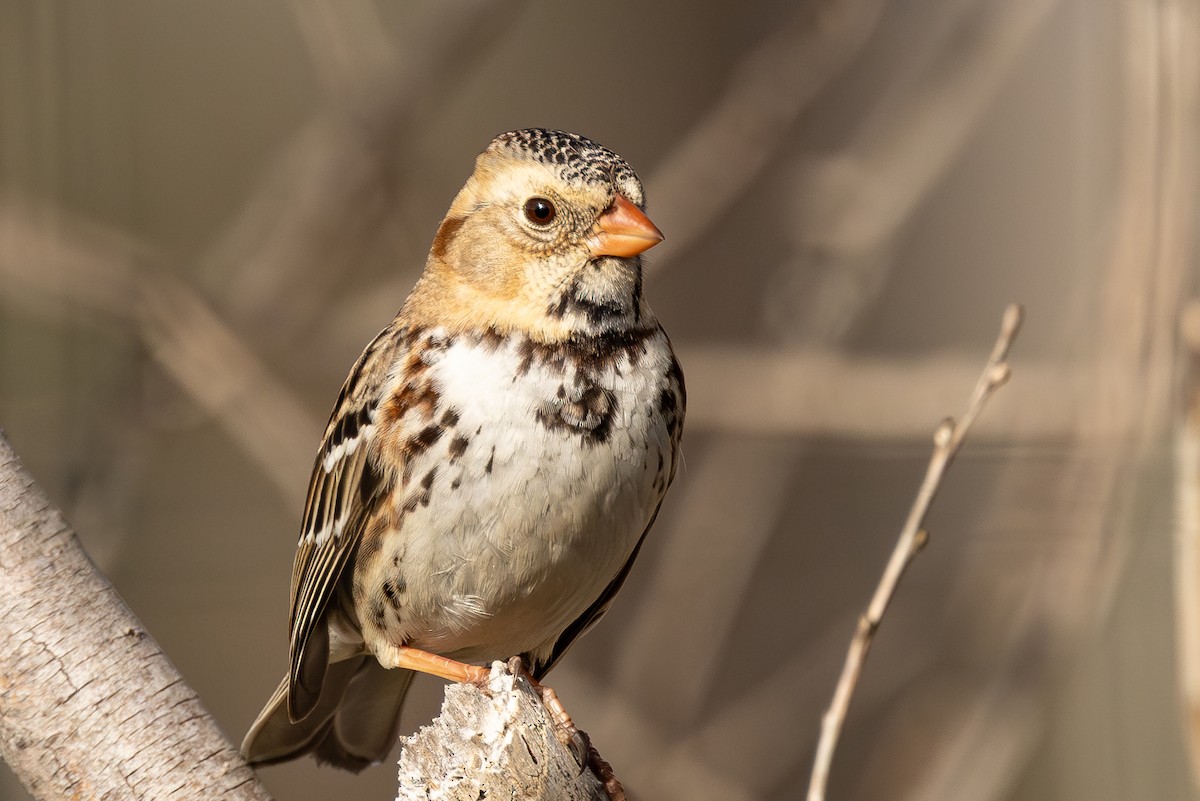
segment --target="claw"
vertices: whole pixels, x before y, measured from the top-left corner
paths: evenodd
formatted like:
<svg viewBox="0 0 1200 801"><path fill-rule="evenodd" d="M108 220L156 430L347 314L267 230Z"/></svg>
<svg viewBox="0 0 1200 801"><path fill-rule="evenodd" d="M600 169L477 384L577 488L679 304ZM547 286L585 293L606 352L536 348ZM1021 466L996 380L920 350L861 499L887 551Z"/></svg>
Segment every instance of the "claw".
<svg viewBox="0 0 1200 801"><path fill-rule="evenodd" d="M579 765L581 774L587 770L590 764L590 755L595 750L591 743L590 738L586 733L575 728L573 732L564 744L575 758Z"/></svg>

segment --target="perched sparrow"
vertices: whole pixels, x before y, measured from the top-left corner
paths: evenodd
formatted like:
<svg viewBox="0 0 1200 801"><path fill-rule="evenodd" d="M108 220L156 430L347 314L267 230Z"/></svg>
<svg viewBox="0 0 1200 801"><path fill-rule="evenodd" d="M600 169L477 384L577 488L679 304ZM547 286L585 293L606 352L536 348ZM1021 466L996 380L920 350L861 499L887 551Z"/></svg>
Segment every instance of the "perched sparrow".
<svg viewBox="0 0 1200 801"><path fill-rule="evenodd" d="M480 673L466 664L520 656L535 680L545 676L577 638L603 616L627 575L677 468L685 402L683 378L667 337L644 301L640 254L663 238L643 212L643 187L632 169L613 152L579 135L530 128L499 135L482 154L436 234L423 275L395 319L365 348L342 388L316 458L293 572L290 623L290 670L248 733L241 750L252 763L277 762L307 753L353 771L384 758L396 740L400 707L416 669L459 681Z"/></svg>

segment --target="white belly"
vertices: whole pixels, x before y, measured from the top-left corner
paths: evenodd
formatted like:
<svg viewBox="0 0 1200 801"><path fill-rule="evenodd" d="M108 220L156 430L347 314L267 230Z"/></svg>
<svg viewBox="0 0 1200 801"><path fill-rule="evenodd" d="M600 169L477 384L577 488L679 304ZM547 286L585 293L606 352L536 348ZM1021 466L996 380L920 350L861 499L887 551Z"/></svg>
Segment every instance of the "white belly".
<svg viewBox="0 0 1200 801"><path fill-rule="evenodd" d="M402 600L389 606L383 629L388 640L469 660L490 660L549 648L560 633L595 601L629 558L660 502L673 460L668 425L658 406L672 359L664 336L657 332L635 350L608 360L579 365L545 350L494 340L456 342L445 349L431 369L441 408L455 411L454 436L443 436L413 465L413 484L436 468L423 502L405 512L397 544L375 562L383 573L397 569L405 585ZM367 577L367 588L387 577Z"/></svg>

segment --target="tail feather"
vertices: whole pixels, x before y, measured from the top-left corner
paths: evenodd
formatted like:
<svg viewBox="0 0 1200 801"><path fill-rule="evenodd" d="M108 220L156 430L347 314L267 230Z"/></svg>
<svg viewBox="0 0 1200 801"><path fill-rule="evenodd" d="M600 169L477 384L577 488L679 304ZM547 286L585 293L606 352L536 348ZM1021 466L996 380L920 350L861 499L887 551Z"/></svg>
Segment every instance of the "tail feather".
<svg viewBox="0 0 1200 801"><path fill-rule="evenodd" d="M367 658L350 682L332 722L332 731L314 752L319 761L357 772L367 766L382 761L396 743L399 734L400 710L415 673L408 670L383 668L372 658Z"/></svg>
<svg viewBox="0 0 1200 801"><path fill-rule="evenodd" d="M408 670L386 670L373 658L362 655L330 664L317 702L302 720L291 722L287 708L287 677L283 680L248 732L242 744L242 755L252 764L270 764L290 760L312 752L318 761L355 772L386 758L398 735L400 709L414 674Z"/></svg>

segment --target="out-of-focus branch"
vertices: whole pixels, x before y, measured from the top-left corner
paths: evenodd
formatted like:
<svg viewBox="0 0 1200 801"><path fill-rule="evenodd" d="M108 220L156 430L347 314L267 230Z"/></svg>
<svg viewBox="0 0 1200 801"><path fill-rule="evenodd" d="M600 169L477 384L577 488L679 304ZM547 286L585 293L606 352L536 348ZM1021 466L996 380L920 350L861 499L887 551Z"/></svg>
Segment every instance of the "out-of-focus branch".
<svg viewBox="0 0 1200 801"><path fill-rule="evenodd" d="M653 200L657 222L670 236L666 254L649 265L655 273L671 265L673 254L683 254L698 236L712 229L713 220L736 199L789 138L791 126L816 95L855 58L873 30L884 4L879 0L824 0L800 5L796 13L738 63L721 97L648 177L647 184Z"/></svg>
<svg viewBox="0 0 1200 801"><path fill-rule="evenodd" d="M703 429L746 435L841 438L868 441L886 440L911 441L925 438L931 424L930 409L945 408L956 402L962 387L972 382L979 368L965 357L951 354L900 358L853 357L824 348L697 347L685 341L676 345L687 372L689 394L688 425L692 430ZM1080 411L1090 400L1086 373L1066 371L1059 364L1037 363L1022 368L1021 404L1001 403L982 421L974 436L1004 437L1006 443L1046 442L1075 435ZM887 415L880 414L880 398L887 398ZM1017 441L1008 433L1015 428L1020 432Z"/></svg>
<svg viewBox="0 0 1200 801"><path fill-rule="evenodd" d="M1004 313L1001 330L984 370L977 383L962 418L957 422L947 417L934 434L934 447L926 474L887 566L865 613L860 619L830 706L823 719L807 796L808 801L824 801L832 759L851 700L876 631L905 571L927 541L924 521L947 468L954 459L974 421L991 395L1008 380L1011 372L1006 358L1020 327L1022 315L1020 306L1010 305Z"/></svg>
<svg viewBox="0 0 1200 801"><path fill-rule="evenodd" d="M188 394L226 430L231 440L253 460L293 507L299 507L303 499L303 475L311 466L311 439L321 430L318 421L305 411L286 386L277 380L249 347L230 330L205 301L184 284L156 273L157 278L142 283L138 313L139 332L154 359Z"/></svg>
<svg viewBox="0 0 1200 801"><path fill-rule="evenodd" d="M350 276L390 214L395 211L406 171L405 158L416 158L406 132L425 121L430 101L476 64L500 38L495 32L519 16L514 0L455 0L436 4L406 47L394 49L372 21L376 10L359 2L347 5L315 0L296 0L295 11L318 74L327 91L324 107L297 132L201 263L218 307L235 323L254 330L256 341L273 344L288 342L326 310L338 285ZM346 52L360 46L365 35L368 52Z"/></svg>
<svg viewBox="0 0 1200 801"><path fill-rule="evenodd" d="M701 460L689 463L688 479L673 491L676 515L658 524L666 529L654 532L664 550L654 563L653 585L663 598L671 598L674 615L665 625L662 617L648 611L631 621L615 660L613 686L633 697L654 698L657 715L677 725L707 718L725 651L711 644L731 640L742 611L741 602L751 590L763 555L776 528L780 506L795 492L791 469L797 457L793 445L785 441L767 449L747 435L716 436ZM683 672L658 670L663 652L689 667ZM691 399L699 397L692 383L692 365L688 362L689 426L693 426ZM695 542L710 543L705 549L695 549ZM696 576L710 576L710 581L696 582ZM677 615L678 608L688 609L688 615ZM729 475L736 475L742 480L731 483ZM616 709L604 711L610 719Z"/></svg>
<svg viewBox="0 0 1200 801"><path fill-rule="evenodd" d="M335 104L343 103L346 95L358 91L382 75L396 72L401 57L398 48L388 35L386 24L380 17L378 4L372 0L292 0L291 8L304 42L317 79L326 97Z"/></svg>
<svg viewBox="0 0 1200 801"><path fill-rule="evenodd" d="M160 799L169 798L266 799L270 798L181 676L79 546L75 534L39 490L5 440L0 435L0 754L36 799L109 798Z"/></svg>
<svg viewBox="0 0 1200 801"><path fill-rule="evenodd" d="M288 501L297 507L302 501L303 477L312 460L311 441L321 426L197 294L164 269L152 266L158 261L150 249L106 229L10 198L0 205L0 293L59 309L65 301L77 309L96 310L131 321L155 362L228 431L232 441L257 463Z"/></svg>
<svg viewBox="0 0 1200 801"><path fill-rule="evenodd" d="M782 263L765 299L773 332L790 341L826 341L846 334L878 297L894 262L890 249L898 233L930 195L931 190L954 163L967 140L992 106L994 98L1060 0L1012 0L1000 3L947 3L938 15L955 21L931 25L920 34L928 39L912 43L907 60L918 62L911 79L889 81L863 123L836 153L824 158L806 160L796 172L796 193L791 212L795 223L780 229L792 239L793 257Z"/></svg>
<svg viewBox="0 0 1200 801"><path fill-rule="evenodd" d="M1200 785L1200 305L1194 300L1183 315L1181 337L1184 347L1183 403L1175 437L1175 477L1177 518L1175 542L1175 597L1180 685L1187 714L1184 719L1194 784Z"/></svg>
<svg viewBox="0 0 1200 801"><path fill-rule="evenodd" d="M992 104L995 95L1059 0L1017 0L1006 3L983 3L954 29L918 82L891 86L877 101L877 110L836 156L804 173L796 184L800 196L797 207L806 223L799 228L810 247L848 255L873 250L892 237L962 150L963 143Z"/></svg>

